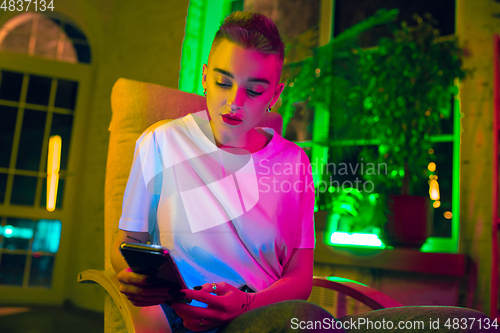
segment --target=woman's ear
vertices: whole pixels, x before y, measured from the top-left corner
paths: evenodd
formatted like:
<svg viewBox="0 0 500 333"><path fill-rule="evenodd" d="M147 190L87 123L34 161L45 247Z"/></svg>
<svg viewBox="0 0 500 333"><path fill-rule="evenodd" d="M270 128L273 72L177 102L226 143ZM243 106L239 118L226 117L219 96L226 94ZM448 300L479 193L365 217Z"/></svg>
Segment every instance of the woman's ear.
<svg viewBox="0 0 500 333"><path fill-rule="evenodd" d="M284 89L285 84L283 83L279 83L277 87L274 95L273 98L270 103L270 106L273 106L276 102L280 96L280 95Z"/></svg>
<svg viewBox="0 0 500 333"><path fill-rule="evenodd" d="M208 68L207 64L203 64L202 77L202 85L205 90L206 88L206 80Z"/></svg>

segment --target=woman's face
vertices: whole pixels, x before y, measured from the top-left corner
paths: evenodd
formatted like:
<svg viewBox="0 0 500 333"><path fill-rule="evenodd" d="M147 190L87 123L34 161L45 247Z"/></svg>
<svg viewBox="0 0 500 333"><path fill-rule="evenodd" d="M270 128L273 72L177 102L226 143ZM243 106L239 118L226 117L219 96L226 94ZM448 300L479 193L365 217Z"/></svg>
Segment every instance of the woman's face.
<svg viewBox="0 0 500 333"><path fill-rule="evenodd" d="M257 125L266 112L267 108L275 103L283 89L284 84L279 84L279 69L281 65L277 56L264 54L240 46L224 39L219 44L210 54L208 65L203 65L203 78L202 83L207 92L207 104L215 136L219 141L228 142L243 142L247 133Z"/></svg>

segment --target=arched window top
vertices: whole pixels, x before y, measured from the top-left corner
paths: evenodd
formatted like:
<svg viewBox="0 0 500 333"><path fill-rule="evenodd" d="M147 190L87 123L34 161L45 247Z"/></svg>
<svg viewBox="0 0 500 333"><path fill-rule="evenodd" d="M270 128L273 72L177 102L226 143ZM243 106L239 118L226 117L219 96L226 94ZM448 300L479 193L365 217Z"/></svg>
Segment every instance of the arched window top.
<svg viewBox="0 0 500 333"><path fill-rule="evenodd" d="M0 30L0 50L17 53L23 53L32 56L42 57L62 61L74 63L91 63L91 55L90 48L85 35L78 27L67 19L60 17L53 17L37 13L25 13L16 16L4 24Z"/></svg>

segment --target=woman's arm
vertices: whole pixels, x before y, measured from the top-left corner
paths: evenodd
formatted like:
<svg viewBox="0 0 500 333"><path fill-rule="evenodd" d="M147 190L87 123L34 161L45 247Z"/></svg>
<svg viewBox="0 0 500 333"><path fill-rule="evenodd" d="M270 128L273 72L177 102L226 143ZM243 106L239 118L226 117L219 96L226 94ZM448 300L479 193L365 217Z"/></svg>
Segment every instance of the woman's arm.
<svg viewBox="0 0 500 333"><path fill-rule="evenodd" d="M128 265L121 254L119 248L122 242L139 243L146 244L149 238L149 233L145 232L136 232L126 231L119 229L112 244L110 253L111 263L116 273L119 273L128 267Z"/></svg>
<svg viewBox="0 0 500 333"><path fill-rule="evenodd" d="M313 261L313 249L294 249L290 258L283 272L283 276L267 288L256 293L246 293L224 282L216 283L216 295L213 295L213 283L208 283L191 290L187 289L181 290L181 297L197 300L207 304L207 308L196 307L180 303L174 303L170 305L183 320L184 326L194 331L199 331L218 327L232 320L244 312L266 305L282 301L297 299L307 299L311 293L312 287Z"/></svg>
<svg viewBox="0 0 500 333"><path fill-rule="evenodd" d="M283 272L283 276L270 286L262 291L255 293L255 298L248 309L253 309L262 306L281 301L297 299L301 299L305 300L309 297L312 290L313 264L314 249L294 249L290 258Z"/></svg>

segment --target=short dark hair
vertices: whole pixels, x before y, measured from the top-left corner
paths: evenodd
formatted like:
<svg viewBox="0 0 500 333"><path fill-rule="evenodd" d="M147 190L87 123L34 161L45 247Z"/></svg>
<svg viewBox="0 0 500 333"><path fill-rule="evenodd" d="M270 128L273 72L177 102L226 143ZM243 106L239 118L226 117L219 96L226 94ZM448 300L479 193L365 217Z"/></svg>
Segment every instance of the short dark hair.
<svg viewBox="0 0 500 333"><path fill-rule="evenodd" d="M239 45L242 47L254 50L266 54L272 54L277 55L282 64L284 60L284 52L285 48L277 27L271 19L261 14L249 12L236 11L232 13L224 19L219 29L216 33L212 46L212 50L224 39Z"/></svg>

